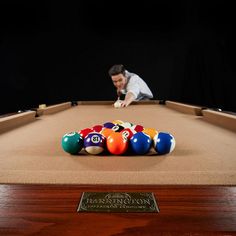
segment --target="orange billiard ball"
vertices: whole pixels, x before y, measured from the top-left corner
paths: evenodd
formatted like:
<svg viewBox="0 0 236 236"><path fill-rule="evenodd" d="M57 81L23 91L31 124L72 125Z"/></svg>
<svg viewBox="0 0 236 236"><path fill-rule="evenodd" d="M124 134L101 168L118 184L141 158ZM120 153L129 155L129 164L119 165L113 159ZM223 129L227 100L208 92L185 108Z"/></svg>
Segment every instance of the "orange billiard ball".
<svg viewBox="0 0 236 236"><path fill-rule="evenodd" d="M128 142L127 138L124 137L121 133L117 132L114 132L110 134L107 139L107 148L110 153L115 155L119 155L123 154L127 151L128 147Z"/></svg>
<svg viewBox="0 0 236 236"><path fill-rule="evenodd" d="M108 138L110 134L116 132L109 128L103 128L100 132L101 134L107 138Z"/></svg>

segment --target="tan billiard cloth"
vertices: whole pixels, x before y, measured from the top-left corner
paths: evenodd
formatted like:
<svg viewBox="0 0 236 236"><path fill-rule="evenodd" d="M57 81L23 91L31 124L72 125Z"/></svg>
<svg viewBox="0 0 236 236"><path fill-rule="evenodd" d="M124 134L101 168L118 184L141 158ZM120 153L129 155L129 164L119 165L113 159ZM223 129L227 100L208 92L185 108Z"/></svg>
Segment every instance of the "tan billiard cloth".
<svg viewBox="0 0 236 236"><path fill-rule="evenodd" d="M115 109L109 104L102 105L80 105L55 114L42 116L30 123L0 134L0 183L46 183L53 184L57 183L64 184L236 184L236 133L204 121L201 116L197 116L186 114L173 110L162 105L132 105L123 109ZM176 138L176 148L170 155L157 156L153 149L146 156L91 156L82 151L80 155L74 156L64 152L61 147L61 138L66 132L75 131L117 119L130 122L136 124L140 124L147 128L155 128L159 131L168 131Z"/></svg>

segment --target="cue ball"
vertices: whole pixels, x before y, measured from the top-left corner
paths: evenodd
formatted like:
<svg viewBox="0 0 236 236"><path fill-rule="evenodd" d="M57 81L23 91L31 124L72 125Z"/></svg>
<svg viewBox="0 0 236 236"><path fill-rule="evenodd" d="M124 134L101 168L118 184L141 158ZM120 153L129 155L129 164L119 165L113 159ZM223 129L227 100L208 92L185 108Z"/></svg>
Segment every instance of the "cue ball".
<svg viewBox="0 0 236 236"><path fill-rule="evenodd" d="M71 154L78 154L81 150L83 147L83 139L79 133L75 132L69 132L71 133L66 133L62 138L61 144L64 151Z"/></svg>
<svg viewBox="0 0 236 236"><path fill-rule="evenodd" d="M117 100L114 104L115 109L116 108L120 108L121 106L121 101Z"/></svg>
<svg viewBox="0 0 236 236"><path fill-rule="evenodd" d="M99 154L104 151L106 142L106 138L101 134L96 132L92 132L87 135L84 140L84 148L87 152L88 153L94 155Z"/></svg>
<svg viewBox="0 0 236 236"><path fill-rule="evenodd" d="M170 153L174 150L176 143L174 136L169 133L165 132L161 132L155 135L153 140L154 148L158 155L162 155L165 154Z"/></svg>

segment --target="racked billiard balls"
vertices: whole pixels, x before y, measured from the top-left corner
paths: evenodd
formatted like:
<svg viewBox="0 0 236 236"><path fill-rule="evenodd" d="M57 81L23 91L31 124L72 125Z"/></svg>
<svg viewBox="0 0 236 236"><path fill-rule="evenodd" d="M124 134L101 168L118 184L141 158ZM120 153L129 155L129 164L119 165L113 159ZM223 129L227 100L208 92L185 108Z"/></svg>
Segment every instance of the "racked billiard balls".
<svg viewBox="0 0 236 236"><path fill-rule="evenodd" d="M122 134L118 132L114 132L110 134L107 139L107 148L110 153L115 155L119 155L123 154L127 151L128 147L128 140L125 138L124 138Z"/></svg>
<svg viewBox="0 0 236 236"><path fill-rule="evenodd" d="M71 154L78 154L81 150L83 147L83 139L80 134L79 134L76 132L69 132L71 133L67 133L62 137L61 144L64 151Z"/></svg>
<svg viewBox="0 0 236 236"><path fill-rule="evenodd" d="M131 152L132 150L135 154L142 155L143 155L149 152L150 148L151 148L152 140L149 135L146 134L142 132L137 132L131 137L130 142Z"/></svg>
<svg viewBox="0 0 236 236"><path fill-rule="evenodd" d="M94 155L99 154L104 151L106 142L106 138L101 134L96 132L92 132L87 135L84 140L84 149L90 154Z"/></svg>
<svg viewBox="0 0 236 236"><path fill-rule="evenodd" d="M174 150L176 143L174 136L172 134L165 132L159 132L158 134L154 136L153 142L154 144L154 148L157 153L157 154L161 155L165 154L170 153Z"/></svg>

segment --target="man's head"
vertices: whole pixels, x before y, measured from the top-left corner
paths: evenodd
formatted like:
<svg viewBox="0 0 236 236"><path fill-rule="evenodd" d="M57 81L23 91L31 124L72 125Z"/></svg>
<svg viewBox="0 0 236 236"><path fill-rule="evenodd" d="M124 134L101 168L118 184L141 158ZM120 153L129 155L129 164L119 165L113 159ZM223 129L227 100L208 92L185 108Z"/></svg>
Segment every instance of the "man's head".
<svg viewBox="0 0 236 236"><path fill-rule="evenodd" d="M125 69L123 65L119 64L120 65L114 65L110 68L108 73L112 80L115 87L119 90L125 89L124 88L127 81L127 78L125 76Z"/></svg>

